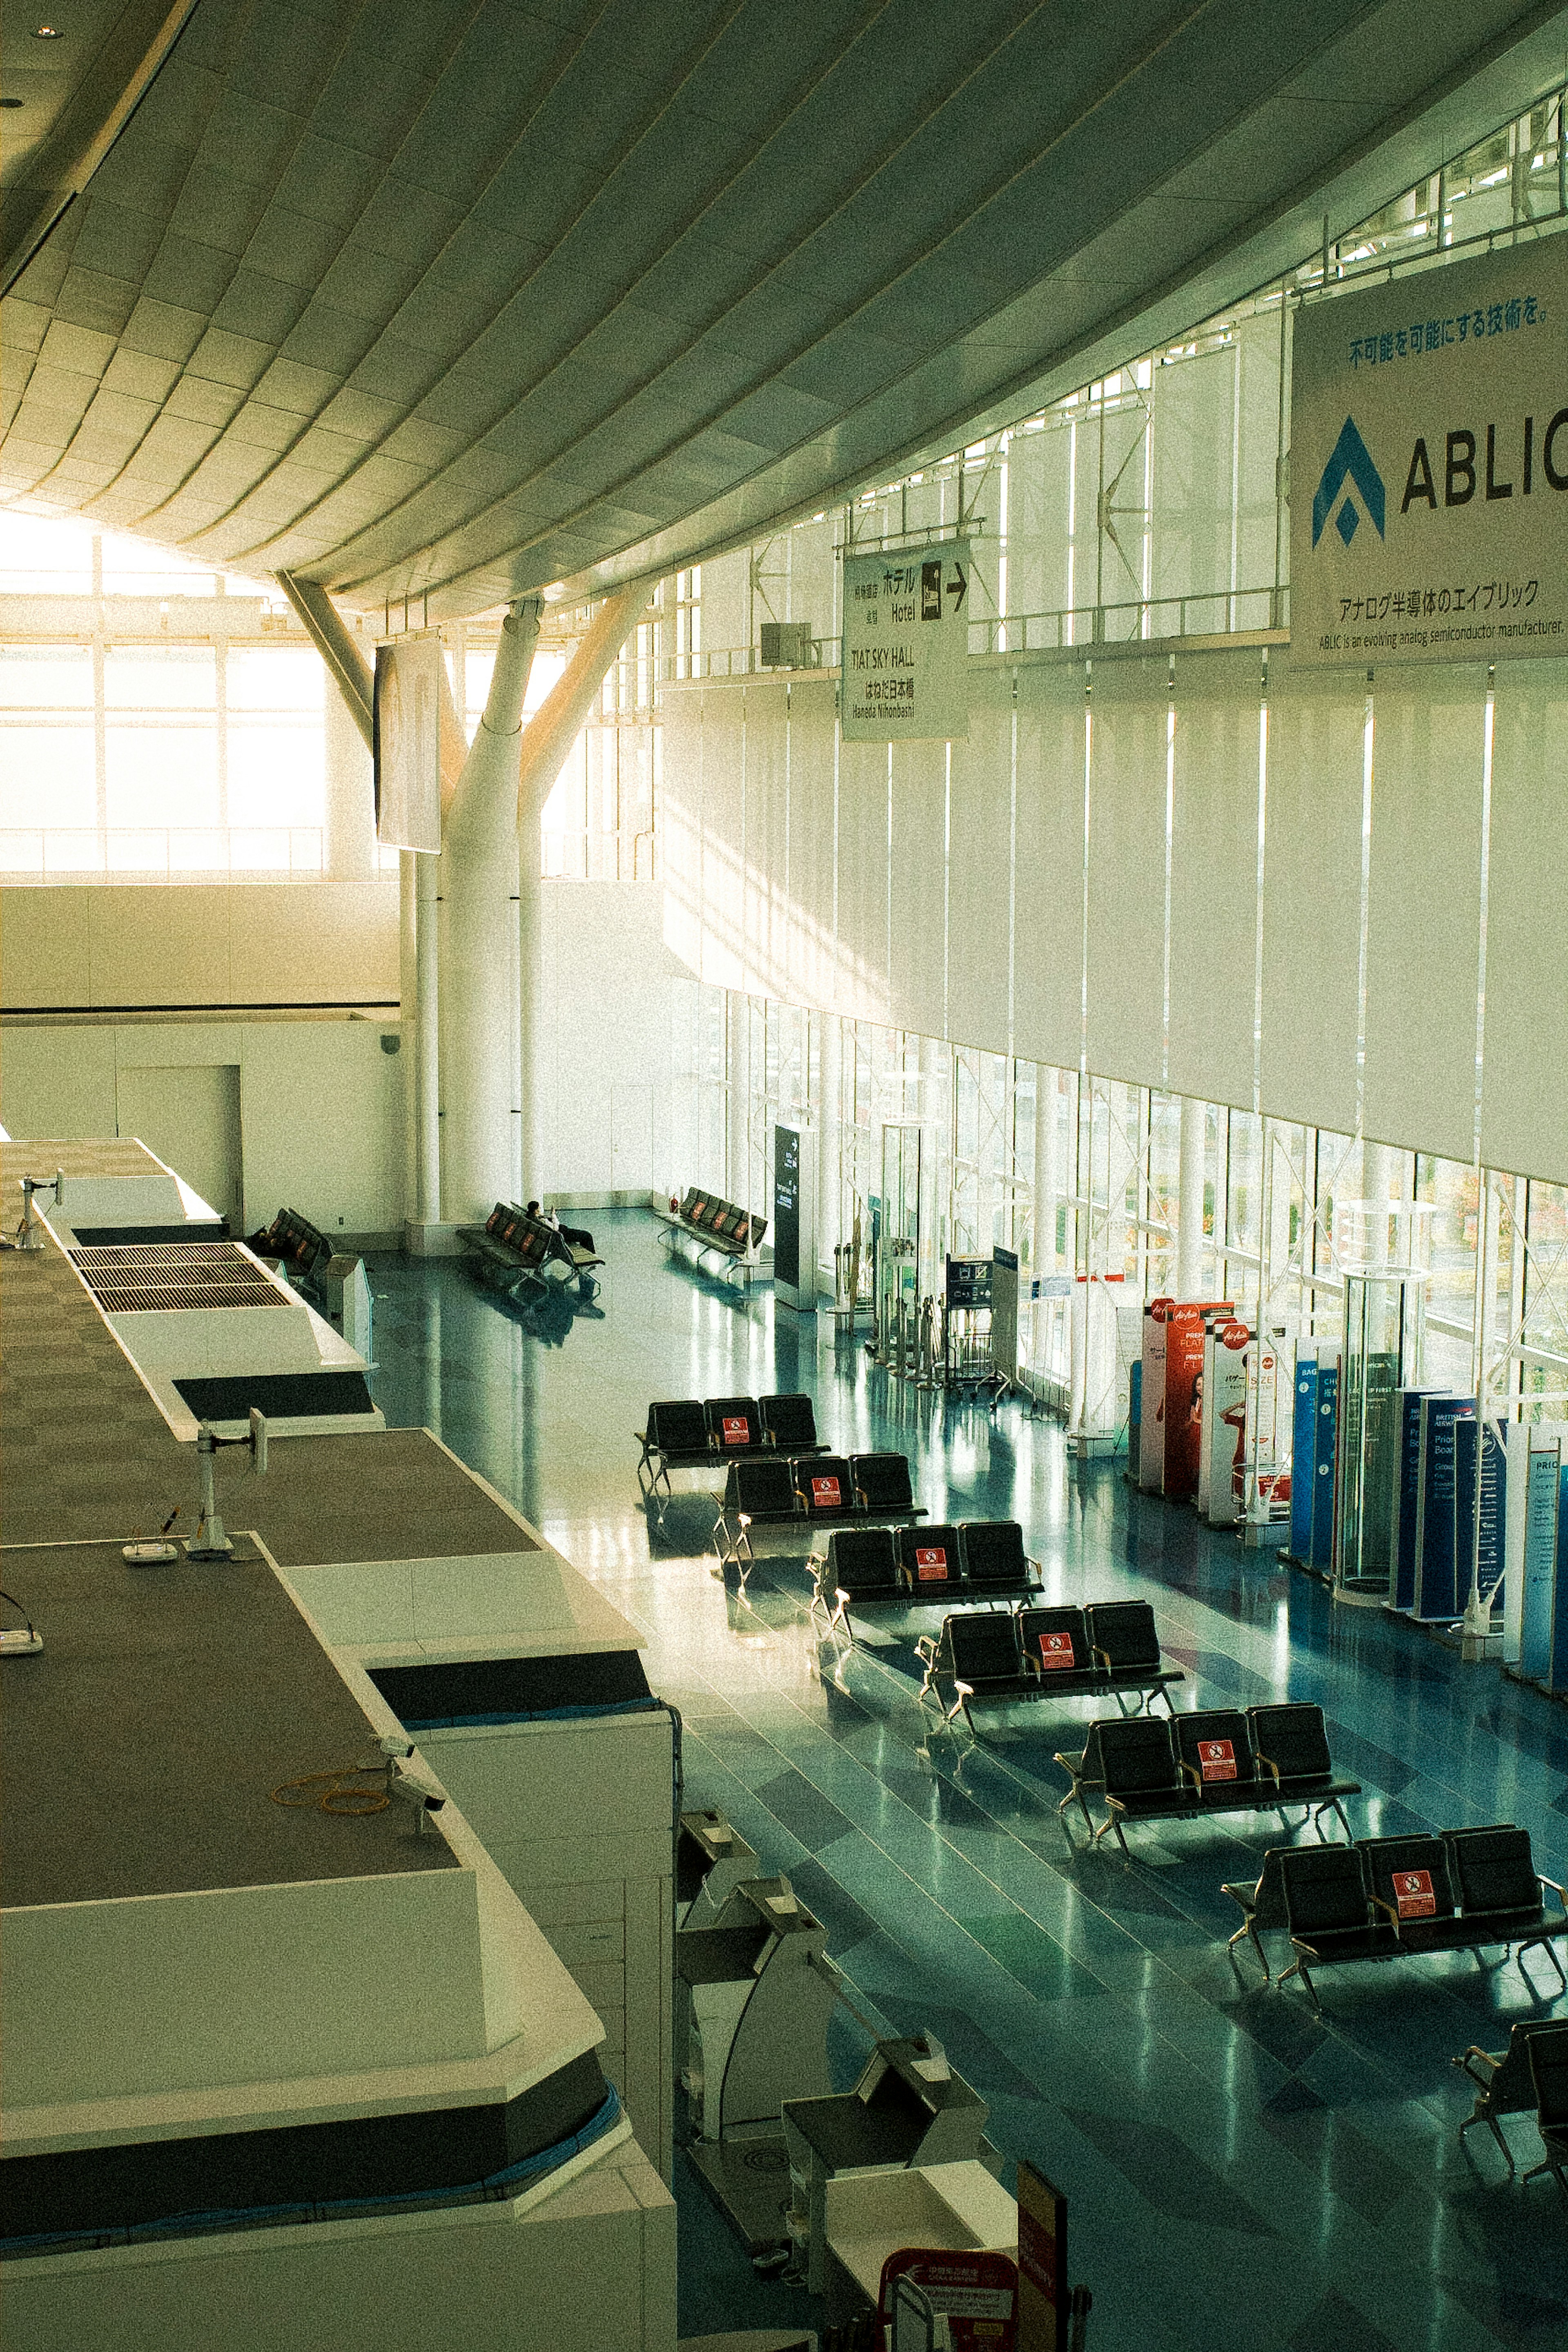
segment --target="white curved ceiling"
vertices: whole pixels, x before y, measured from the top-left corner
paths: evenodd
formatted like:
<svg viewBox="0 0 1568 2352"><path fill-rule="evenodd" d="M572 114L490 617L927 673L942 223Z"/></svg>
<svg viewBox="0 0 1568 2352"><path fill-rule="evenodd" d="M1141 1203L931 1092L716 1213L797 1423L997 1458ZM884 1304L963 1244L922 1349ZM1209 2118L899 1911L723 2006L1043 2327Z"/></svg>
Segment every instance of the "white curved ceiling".
<svg viewBox="0 0 1568 2352"><path fill-rule="evenodd" d="M361 609L423 595L434 619L559 583L572 594L670 570L1019 412L1225 304L1370 211L1565 74L1568 10L1503 0L686 0L659 9L644 0L198 0L137 108L21 271L6 304L0 483L244 572L292 569ZM125 54L155 38L167 7L122 11Z"/></svg>

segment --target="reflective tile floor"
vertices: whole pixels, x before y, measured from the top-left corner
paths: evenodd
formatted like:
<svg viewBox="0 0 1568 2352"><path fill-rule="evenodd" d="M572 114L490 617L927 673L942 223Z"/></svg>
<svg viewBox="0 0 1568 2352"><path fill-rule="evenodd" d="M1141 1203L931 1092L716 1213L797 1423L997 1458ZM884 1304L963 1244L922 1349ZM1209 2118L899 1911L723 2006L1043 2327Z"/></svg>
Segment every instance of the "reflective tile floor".
<svg viewBox="0 0 1568 2352"><path fill-rule="evenodd" d="M1568 1711L1375 1611L1334 1610L1320 1585L1202 1528L1190 1511L1131 1493L1117 1465L1070 1463L1059 1427L1007 1404L996 1417L900 1391L822 1316L812 1325L666 1257L655 1222L635 1211L585 1214L609 1263L598 1311L541 1323L475 1287L459 1265L376 1261L376 1397L392 1423L425 1423L507 1495L647 1633L650 1681L683 1710L687 1803L717 1805L825 1922L857 2001L896 2032L931 2029L990 2105L993 2139L1035 2160L1071 2198L1071 2272L1093 2288L1092 2352L1431 2352L1568 2346L1568 2206L1550 2180L1511 2182L1485 2128L1456 2137L1470 2100L1450 2061L1470 2044L1500 2049L1512 2018L1568 2014L1551 1966L1448 1957L1322 1973L1322 2016L1225 1951L1237 1916L1219 1885L1254 1874L1278 1824L1212 1822L1134 1829L1131 1863L1058 1819L1054 1748L1077 1744L1091 1702L983 1716L981 1740L936 1729L916 1705L907 1634L839 1658L807 1622L800 1563L764 1562L743 1600L702 1555L712 1507L679 1492L658 1528L639 1502L633 1438L651 1398L809 1390L824 1438L906 1451L933 1517L1018 1517L1053 1598L1151 1597L1167 1654L1187 1670L1178 1704L1242 1704L1281 1695L1322 1702L1336 1761L1364 1784L1349 1809L1356 1833L1513 1820L1531 1828L1541 1869L1568 1879ZM808 2307L798 2290L759 2282L687 2174L681 2182L681 2332L794 2322ZM1531 2119L1506 2125L1522 2172L1541 2153ZM838 2046L846 2086L866 2045L847 2020Z"/></svg>

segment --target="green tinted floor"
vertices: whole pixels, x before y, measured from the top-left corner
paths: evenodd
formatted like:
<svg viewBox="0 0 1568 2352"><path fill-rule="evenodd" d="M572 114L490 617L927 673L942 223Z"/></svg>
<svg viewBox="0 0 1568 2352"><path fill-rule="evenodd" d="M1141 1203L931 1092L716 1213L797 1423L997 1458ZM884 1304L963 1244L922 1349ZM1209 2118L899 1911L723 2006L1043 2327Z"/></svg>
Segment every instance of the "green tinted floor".
<svg viewBox="0 0 1568 2352"><path fill-rule="evenodd" d="M648 1633L650 1681L684 1713L687 1803L718 1806L822 1918L858 2001L899 2033L930 2028L991 2106L991 2135L1009 2157L1030 2156L1071 2199L1071 2272L1093 2288L1093 2352L1469 2352L1568 2343L1568 2209L1552 2182L1511 2183L1485 2129L1456 2137L1470 2101L1450 2061L1470 2044L1499 2050L1514 2018L1568 2014L1551 1965L1453 1957L1322 1972L1321 2021L1297 1986L1269 1987L1225 1946L1238 1917L1220 1883L1255 1874L1278 1823L1212 1821L1134 1829L1131 1864L1059 1821L1053 1748L1078 1744L1092 1702L983 1717L981 1742L937 1729L917 1706L907 1628L841 1659L808 1622L800 1563L762 1563L743 1599L701 1554L712 1508L678 1492L658 1529L639 1502L633 1438L652 1398L809 1390L824 1439L906 1451L932 1517L1018 1517L1053 1599L1151 1598L1167 1654L1187 1670L1179 1705L1243 1704L1285 1696L1322 1704L1336 1761L1364 1784L1348 1809L1356 1834L1512 1820L1531 1829L1541 1869L1568 1878L1568 1711L1375 1611L1334 1611L1320 1585L1202 1528L1192 1512L1131 1493L1117 1466L1071 1464L1055 1424L939 1403L898 1389L852 1342L668 1259L652 1218L603 1211L586 1217L609 1263L598 1311L541 1323L475 1287L458 1265L376 1262L376 1396L392 1423L426 1423L523 1510ZM759 2283L687 2181L682 2184L681 2332L789 2322L806 2308L798 2292ZM1507 2124L1521 2173L1541 2153L1530 2117ZM847 2021L839 2050L846 2086L865 2044Z"/></svg>

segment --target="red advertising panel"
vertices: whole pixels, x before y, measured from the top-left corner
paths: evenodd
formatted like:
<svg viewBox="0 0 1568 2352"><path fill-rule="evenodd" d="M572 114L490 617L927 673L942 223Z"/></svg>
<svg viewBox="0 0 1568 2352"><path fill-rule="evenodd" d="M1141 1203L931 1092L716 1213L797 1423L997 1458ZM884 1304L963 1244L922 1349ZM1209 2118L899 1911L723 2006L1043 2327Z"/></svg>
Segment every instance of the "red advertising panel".
<svg viewBox="0 0 1568 2352"><path fill-rule="evenodd" d="M1193 1496L1197 1492L1202 1411L1201 1382L1205 1318L1234 1311L1230 1301L1177 1302L1168 1307L1165 1318L1163 1491L1166 1496L1180 1498Z"/></svg>

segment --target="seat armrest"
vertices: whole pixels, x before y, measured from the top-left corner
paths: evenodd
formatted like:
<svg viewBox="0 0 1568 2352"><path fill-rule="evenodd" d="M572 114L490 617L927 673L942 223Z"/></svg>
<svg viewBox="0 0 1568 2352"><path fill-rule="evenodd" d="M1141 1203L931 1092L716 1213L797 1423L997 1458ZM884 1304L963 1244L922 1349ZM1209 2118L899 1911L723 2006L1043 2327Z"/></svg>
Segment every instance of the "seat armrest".
<svg viewBox="0 0 1568 2352"><path fill-rule="evenodd" d="M1317 1962L1320 1957L1317 1949L1302 1937L1291 1934L1291 1940L1293 1948L1300 1957L1309 1961Z"/></svg>
<svg viewBox="0 0 1568 2352"><path fill-rule="evenodd" d="M737 1525L742 1529L747 1529L752 1523L751 1515L745 1513L737 1513Z"/></svg>
<svg viewBox="0 0 1568 2352"><path fill-rule="evenodd" d="M1470 2045L1461 2055L1452 2058L1450 2063L1463 2072L1482 2089L1490 2088L1490 2075L1495 2074L1501 2063L1501 2058L1486 2052L1478 2045ZM1488 2076L1477 2074L1472 2062L1479 2062L1490 2071Z"/></svg>
<svg viewBox="0 0 1568 2352"><path fill-rule="evenodd" d="M925 1634L918 1637L915 1645L917 1655L926 1664L935 1664L940 1643L940 1635Z"/></svg>
<svg viewBox="0 0 1568 2352"><path fill-rule="evenodd" d="M955 1691L961 1697L973 1697L975 1685L956 1675L954 1683Z"/></svg>
<svg viewBox="0 0 1568 2352"><path fill-rule="evenodd" d="M1258 1759L1262 1771L1270 1777L1277 1788L1281 1782L1281 1775L1279 1768L1272 1760L1260 1754Z"/></svg>
<svg viewBox="0 0 1568 2352"><path fill-rule="evenodd" d="M1260 1879L1251 1882L1222 1883L1221 1890L1245 1912L1256 1909Z"/></svg>
<svg viewBox="0 0 1568 2352"><path fill-rule="evenodd" d="M1178 1766L1179 1773L1197 1787L1202 1787L1201 1772L1197 1768L1185 1761L1181 1761Z"/></svg>
<svg viewBox="0 0 1568 2352"><path fill-rule="evenodd" d="M1549 1889L1558 1896L1559 1905L1566 1918L1568 1916L1568 1893L1562 1885L1538 1873L1538 1883L1543 1890Z"/></svg>
<svg viewBox="0 0 1568 2352"><path fill-rule="evenodd" d="M1396 1906L1375 1895L1371 1898L1373 1909L1385 1915L1397 1937L1402 1937L1402 1922Z"/></svg>
<svg viewBox="0 0 1568 2352"><path fill-rule="evenodd" d="M1091 1644L1091 1658L1096 1662L1100 1669L1108 1673L1112 1671L1111 1663L1108 1653L1097 1645Z"/></svg>

